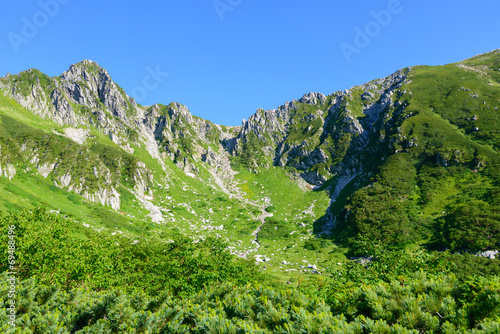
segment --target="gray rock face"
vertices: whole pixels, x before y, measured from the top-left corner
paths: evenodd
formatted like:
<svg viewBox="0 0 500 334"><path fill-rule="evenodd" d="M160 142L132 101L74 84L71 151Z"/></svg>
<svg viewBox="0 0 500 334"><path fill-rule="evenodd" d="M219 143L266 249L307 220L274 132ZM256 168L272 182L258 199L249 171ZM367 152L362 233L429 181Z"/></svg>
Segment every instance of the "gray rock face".
<svg viewBox="0 0 500 334"><path fill-rule="evenodd" d="M53 171L56 165L56 163L44 163L42 164L37 166L38 172L45 178Z"/></svg>
<svg viewBox="0 0 500 334"><path fill-rule="evenodd" d="M230 162L226 159L221 159L217 151L225 153L220 141L231 139L230 135L222 133L221 127L202 119L192 116L186 107L177 103L171 104L166 110L158 105L148 108L139 106L115 84L106 70L98 66L95 62L85 60L72 66L59 77L49 78L34 69L15 76L9 76L0 80L0 89L24 107L45 119L50 119L60 125L66 127L63 135L79 144L84 144L90 132L90 128L94 127L109 138L124 151L132 154L134 150L130 144L142 145L163 167L164 163L160 149L167 147L166 153L171 152L170 156L182 170L198 172L193 162L202 160L202 154L206 153L207 166L221 170L226 170ZM100 178L98 189L88 189L86 179L64 167L58 166L57 161L47 161L42 154L37 153L36 142L29 147L23 144L23 153L43 177L52 178L56 185L78 193L90 200L110 206L117 211L120 206L119 195L116 190L119 184L116 178L112 178L106 166L96 165L91 172L96 178ZM135 186L134 191L143 205L149 210L156 221L162 221L160 210L144 197L150 194L149 185L152 181L146 167L139 167L134 177ZM15 165L2 163L0 159L0 174L13 178L15 174ZM31 86L28 91L15 80L20 77L30 82L23 82ZM208 143L220 149L208 152L203 148ZM193 147L184 147L182 141L187 137L193 143ZM219 164L226 164L223 169Z"/></svg>
<svg viewBox="0 0 500 334"><path fill-rule="evenodd" d="M299 98L299 102L303 103L307 103L313 105L323 104L327 99L325 95L321 93L316 93L312 92L307 94L305 94L300 100Z"/></svg>
<svg viewBox="0 0 500 334"><path fill-rule="evenodd" d="M120 195L115 188L112 187L111 189L101 188L96 192L90 193L85 191L81 195L85 198L93 202L97 202L103 205L107 205L111 207L111 208L115 210L119 210L120 206L120 198L119 200Z"/></svg>
<svg viewBox="0 0 500 334"><path fill-rule="evenodd" d="M209 150L206 151L206 153L202 154L201 159L202 157L202 161L212 166L216 166L217 164L217 155L209 149Z"/></svg>
<svg viewBox="0 0 500 334"><path fill-rule="evenodd" d="M320 93L308 93L297 101L288 102L276 109L268 110L259 110L246 121L230 149L232 155L241 155L250 142L260 141L260 153L269 158L269 162L275 165L293 167L300 171L300 176L307 182L317 186L321 185L330 178L346 170L350 170L349 176L356 175L352 178L347 177L337 183L343 187L363 171L360 160L350 158L364 149L368 143L369 134L379 131L392 117L390 110L397 107L392 96L404 83L407 77L407 71L401 70L388 77L342 92L337 92L327 97ZM362 116L350 106L356 100L363 103ZM357 96L352 94L361 89L362 93ZM264 167L267 162L260 162ZM379 122L385 117L385 122Z"/></svg>

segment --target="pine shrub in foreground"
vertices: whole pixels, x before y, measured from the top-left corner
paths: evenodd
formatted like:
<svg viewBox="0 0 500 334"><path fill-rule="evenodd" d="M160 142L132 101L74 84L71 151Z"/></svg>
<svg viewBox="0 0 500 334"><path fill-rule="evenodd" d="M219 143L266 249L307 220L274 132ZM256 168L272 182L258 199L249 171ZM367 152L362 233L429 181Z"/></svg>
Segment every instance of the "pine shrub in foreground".
<svg viewBox="0 0 500 334"><path fill-rule="evenodd" d="M0 320L3 324L0 330L5 333L361 333L498 333L500 329L500 279L475 279L461 284L453 275L429 279L425 274L404 285L397 281L381 285L364 285L352 291L350 301L333 312L330 307L323 299L304 294L292 288L272 288L257 284L244 286L229 283L210 287L190 296L174 296L171 292L165 291L153 297L139 291L127 293L117 289L96 292L79 288L66 291L55 285L46 286L33 279L22 280L18 286L18 310L15 330L7 324L6 309L8 286L5 273L0 288L1 307Z"/></svg>
<svg viewBox="0 0 500 334"><path fill-rule="evenodd" d="M7 259L7 226L16 225L16 252L20 278L16 291L16 313L15 328L8 324L9 288L5 263L3 263L0 287L0 331L7 333L500 333L500 280L499 276L456 278L442 257L423 251L386 250L383 245L360 239L353 248L362 256L372 255L372 261L364 265L351 261L334 270L333 265L325 275L304 281L299 287L284 286L261 275L253 264L235 258L226 251L227 245L218 239L208 239L196 243L180 237L173 242L148 241L132 244L130 239L103 236L96 233L89 234L87 240L76 239L71 234L70 222L40 210L1 217L0 253Z"/></svg>

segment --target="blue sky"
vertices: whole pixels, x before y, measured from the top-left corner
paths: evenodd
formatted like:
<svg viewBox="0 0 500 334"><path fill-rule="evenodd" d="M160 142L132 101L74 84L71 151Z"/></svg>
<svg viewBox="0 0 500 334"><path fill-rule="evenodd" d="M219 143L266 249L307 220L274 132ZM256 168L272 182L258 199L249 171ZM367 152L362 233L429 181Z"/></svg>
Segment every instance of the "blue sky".
<svg viewBox="0 0 500 334"><path fill-rule="evenodd" d="M436 65L454 62L500 47L500 1L494 0L477 2L467 1L386 0L380 1L286 0L198 0L136 1L58 0L24 1L0 0L0 76L34 67L51 76L58 76L73 63L86 59L94 60L107 69L115 81L142 104L178 102L187 105L193 114L223 125L238 125L258 108L271 109L311 91L327 94L388 75L400 68L419 64Z"/></svg>

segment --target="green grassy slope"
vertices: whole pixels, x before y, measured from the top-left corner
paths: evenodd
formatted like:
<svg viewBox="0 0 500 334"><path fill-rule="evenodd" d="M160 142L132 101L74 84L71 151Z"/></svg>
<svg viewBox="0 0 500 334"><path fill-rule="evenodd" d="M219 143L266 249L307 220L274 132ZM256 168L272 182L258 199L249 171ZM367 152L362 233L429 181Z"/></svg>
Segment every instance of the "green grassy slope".
<svg viewBox="0 0 500 334"><path fill-rule="evenodd" d="M376 173L370 185L355 192L347 201L344 213L348 218L343 219L337 230L338 237L346 239L360 234L392 244L425 243L440 249L449 248L456 250L477 250L496 249L500 246L498 236L500 229L500 203L498 199L500 180L498 171L500 164L499 138L500 120L500 90L497 79L499 52L494 53L455 64L433 67L425 66L413 68L410 74L411 82L400 89L407 91L403 102L407 104L404 112L413 114L388 130L389 141L381 144L379 150L385 160L375 169Z"/></svg>

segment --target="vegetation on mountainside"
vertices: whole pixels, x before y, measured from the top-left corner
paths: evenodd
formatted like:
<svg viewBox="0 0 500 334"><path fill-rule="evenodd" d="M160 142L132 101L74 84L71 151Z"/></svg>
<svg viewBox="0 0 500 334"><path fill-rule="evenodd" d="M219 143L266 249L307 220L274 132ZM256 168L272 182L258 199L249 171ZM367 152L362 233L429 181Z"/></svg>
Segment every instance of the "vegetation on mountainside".
<svg viewBox="0 0 500 334"><path fill-rule="evenodd" d="M111 141L109 137L92 128L84 144L79 144L63 136L64 129L49 120L41 119L12 100L0 94L0 166L4 167L12 163L16 170L15 178L0 177L0 212L19 212L26 208L33 208L42 205L78 222L74 226L75 234L84 239L86 229L100 230L103 234L122 233L130 237L150 237L159 235L166 240L180 234L202 237L220 235L228 239L232 246L242 252L255 247L249 243L255 238L252 234L261 223L257 218L262 212L253 202L260 203L266 195L279 202L278 208L288 219L309 207L309 202L320 200L313 211L319 216L326 209L328 198L326 193L312 193L299 188L296 181L288 179L287 173L279 171L261 175L249 174L246 169L238 176L251 177L252 201L248 203L229 196L211 182L205 182L213 177L202 167L202 162L193 163L199 170L196 177L189 176L167 159L165 165L169 177L165 180L165 172L158 162L142 147L132 143L133 153L128 153ZM106 187L119 181L120 210L114 211L101 204L94 203L61 184L60 177L67 173L72 176L72 184L77 183ZM134 184L140 171L146 186L152 191L148 201L162 207L165 223L153 223L142 203L136 197ZM57 168L45 178L37 171L37 167L57 163ZM206 136L217 136L216 128L212 127ZM291 260L287 254L280 254L280 260ZM222 230L210 230L212 225L223 226ZM39 161L30 161L34 154L38 155ZM176 131L182 131L182 125L176 124ZM308 257L317 259L311 252ZM139 166L142 161L147 169ZM162 109L166 113L171 106ZM40 149L36 144L40 140ZM100 168L96 174L95 167ZM299 257L294 253L293 258Z"/></svg>
<svg viewBox="0 0 500 334"><path fill-rule="evenodd" d="M18 287L20 309L16 323L18 327L31 332L48 333L259 333L458 333L497 333L500 329L500 324L497 320L499 313L499 292L500 283L497 278L492 280L476 279L460 284L453 276L428 277L424 274L418 274L413 280L403 283L397 280L381 285L369 284L350 290L344 297L346 301L339 309L332 308L324 299L308 295L291 288L275 288L258 285L235 286L229 283L211 287L190 296L174 297L166 291L158 295L150 296L139 291L128 294L116 289L100 291L71 290L66 292L54 284L48 285L39 284L36 280L23 280ZM1 312L2 330L6 333L10 333L6 315ZM2 298L7 297L8 285L3 283L0 292ZM4 275L2 282L6 282Z"/></svg>
<svg viewBox="0 0 500 334"><path fill-rule="evenodd" d="M12 76L13 83L19 93L23 95L30 95L34 85L40 84L46 95L47 101L43 101L48 103L48 99L50 95L54 88L51 78L46 75L40 71L36 69L32 69L20 73L18 76Z"/></svg>
<svg viewBox="0 0 500 334"><path fill-rule="evenodd" d="M129 291L139 289L150 294L155 294L166 289L181 295L191 294L202 289L209 283L233 281L240 284L258 279L257 269L244 260L235 258L226 249L228 245L218 238L206 238L195 243L191 238L179 236L170 241L157 238L147 240L140 238L134 240L124 236L104 236L97 232L93 231L86 234L86 241L72 236L73 228L71 222L40 209L30 212L24 211L18 214L1 217L0 254L7 256L8 226L15 226L16 254L20 278L36 278L40 284L55 283L66 288L79 287L96 290L114 287ZM8 271L8 263L5 261L0 264L0 271Z"/></svg>
<svg viewBox="0 0 500 334"><path fill-rule="evenodd" d="M412 113L412 117L400 117L399 122L386 126L386 135L390 138L382 143L375 153L384 158L373 169L374 176L366 186L354 192L346 201L345 207L336 207L343 211L336 233L339 240L364 235L371 239L402 246L414 243L426 243L432 248L459 251L480 251L500 248L500 214L500 177L499 173L500 159L499 138L500 118L499 106L500 92L498 84L494 83L490 74L479 75L475 71L452 64L439 67L416 67L410 73L411 82L400 88L406 92L399 97L400 104L405 106L404 115ZM496 52L489 61L498 61L499 56Z"/></svg>
<svg viewBox="0 0 500 334"><path fill-rule="evenodd" d="M19 280L16 289L16 327L28 332L89 333L163 333L167 332L186 333L332 333L492 333L500 330L500 281L498 276L457 278L450 272L454 270L443 255L438 256L422 251L392 251L366 240L361 240L355 245L358 252L371 255L364 263L353 261L342 265L331 263L327 275L307 280L299 276L293 286L284 286L259 273L252 263L234 259L219 240L209 239L199 242L181 238L171 243L160 242L131 244L129 239L104 237L90 232L88 241L75 240L69 234L68 222L41 210L2 217L0 221L2 229L1 245L6 245L7 227L15 224ZM2 331L12 333L7 311L9 288L8 274L4 272L0 288ZM3 246L0 253L6 256L8 250Z"/></svg>

